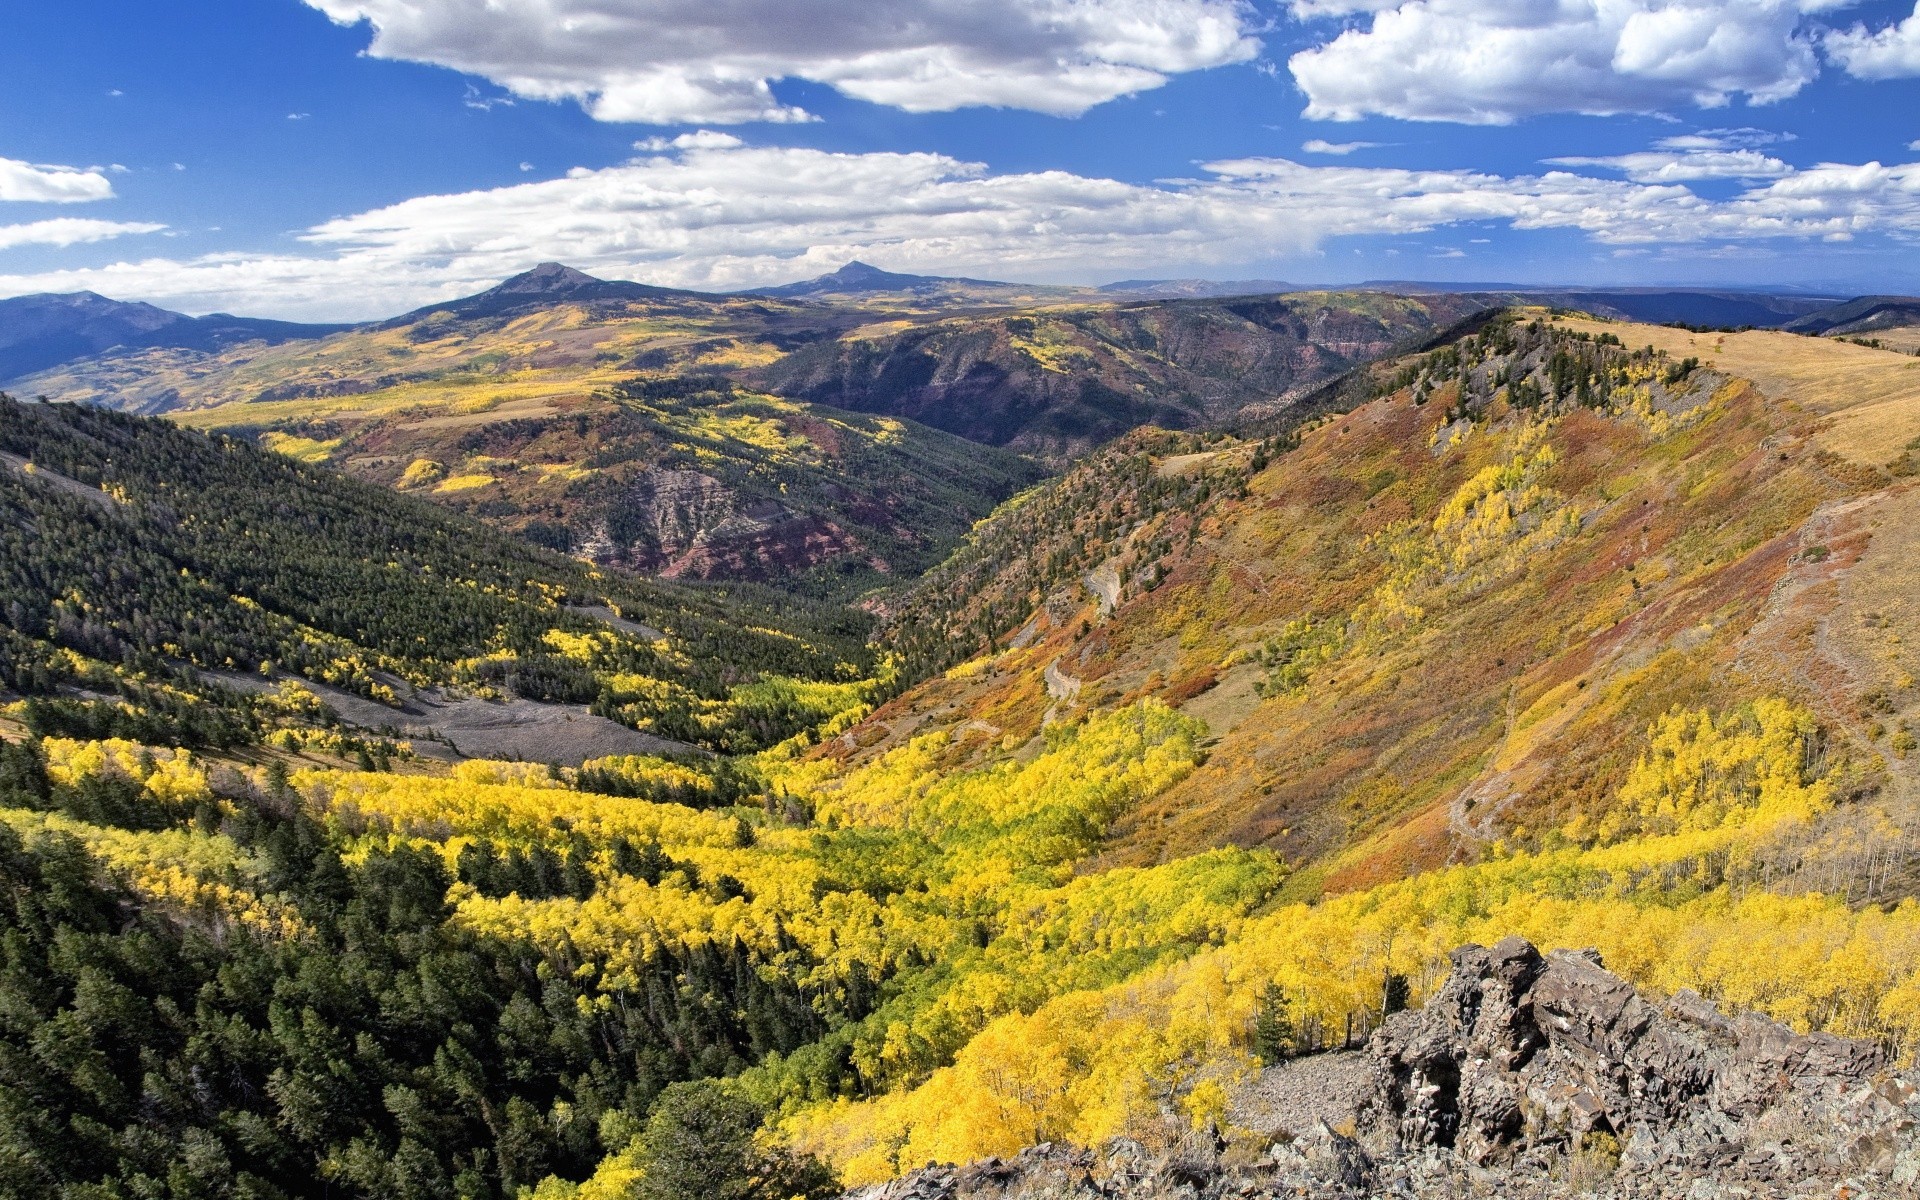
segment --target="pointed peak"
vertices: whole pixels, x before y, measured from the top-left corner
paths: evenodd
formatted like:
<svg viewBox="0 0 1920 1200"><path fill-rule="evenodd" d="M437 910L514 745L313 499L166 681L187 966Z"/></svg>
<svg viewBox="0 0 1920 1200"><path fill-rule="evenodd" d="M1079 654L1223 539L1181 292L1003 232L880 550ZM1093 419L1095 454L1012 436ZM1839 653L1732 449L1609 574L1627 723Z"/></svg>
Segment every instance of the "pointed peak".
<svg viewBox="0 0 1920 1200"><path fill-rule="evenodd" d="M858 260L852 260L836 271L822 277L845 281L852 281L879 278L899 278L895 274Z"/></svg>
<svg viewBox="0 0 1920 1200"><path fill-rule="evenodd" d="M563 294L584 288L598 286L604 281L558 262L545 262L506 280L491 290L497 293L525 294L530 293Z"/></svg>

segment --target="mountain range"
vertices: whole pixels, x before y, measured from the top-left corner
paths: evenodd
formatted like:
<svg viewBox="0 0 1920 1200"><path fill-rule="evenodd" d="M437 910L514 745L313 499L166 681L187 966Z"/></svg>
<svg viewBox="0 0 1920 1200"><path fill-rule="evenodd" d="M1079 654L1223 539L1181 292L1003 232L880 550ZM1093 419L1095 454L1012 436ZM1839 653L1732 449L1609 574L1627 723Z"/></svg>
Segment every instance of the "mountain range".
<svg viewBox="0 0 1920 1200"><path fill-rule="evenodd" d="M437 302L385 321L344 328L191 316L87 295L0 300L0 370L12 392L170 416L199 428L232 430L303 458L438 500L551 547L607 565L688 578L791 580L814 594L846 596L925 571L1000 500L1103 443L1142 426L1183 429L1292 418L1331 399L1319 390L1366 361L1414 347L1504 303L1530 302L1623 318L1722 326L1781 326L1894 339L1919 310L1894 297L1835 304L1802 295L1673 290L1517 291L1366 288L1343 292L1289 290L1277 281L1134 280L1099 288L1041 287L888 272L857 262L810 281L732 296L600 279L548 262L478 294Z"/></svg>
<svg viewBox="0 0 1920 1200"><path fill-rule="evenodd" d="M154 349L211 352L246 344L270 345L323 337L350 327L342 325L319 325L236 317L226 314L191 317L143 303L114 301L90 292L29 295L0 300L0 379L18 379L64 364L115 351Z"/></svg>

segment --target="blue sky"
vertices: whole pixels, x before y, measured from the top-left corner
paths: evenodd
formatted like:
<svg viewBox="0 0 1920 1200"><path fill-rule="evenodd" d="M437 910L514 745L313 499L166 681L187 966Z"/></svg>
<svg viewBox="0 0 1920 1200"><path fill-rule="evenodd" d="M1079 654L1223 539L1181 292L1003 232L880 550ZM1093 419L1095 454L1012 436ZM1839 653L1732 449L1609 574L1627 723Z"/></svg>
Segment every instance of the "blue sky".
<svg viewBox="0 0 1920 1200"><path fill-rule="evenodd" d="M205 0L180 5L75 0L15 7L0 56L0 294L87 289L181 308L317 319L369 318L468 291L548 258L614 277L726 290L807 277L857 257L894 269L1066 282L1187 275L1332 283L1384 278L1596 284L1732 284L1920 292L1920 19L1913 0L894 0Z"/></svg>

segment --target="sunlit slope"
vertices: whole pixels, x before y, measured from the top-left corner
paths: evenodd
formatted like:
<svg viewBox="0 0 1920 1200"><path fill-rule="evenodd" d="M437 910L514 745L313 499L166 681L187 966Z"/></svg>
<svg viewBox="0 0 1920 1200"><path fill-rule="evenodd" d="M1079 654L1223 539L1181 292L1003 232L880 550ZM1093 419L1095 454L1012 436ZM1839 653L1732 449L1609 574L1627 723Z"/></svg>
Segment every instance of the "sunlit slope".
<svg viewBox="0 0 1920 1200"><path fill-rule="evenodd" d="M1771 331L1696 333L1664 326L1608 324L1571 320L1561 322L1566 328L1611 332L1632 346L1651 345L1675 359L1694 357L1707 365L1750 380L1788 411L1798 410L1811 417L1830 418L1814 436L1819 446L1865 466L1885 467L1894 462L1920 434L1920 359L1902 351L1907 344L1896 337L1886 350L1850 342Z"/></svg>
<svg viewBox="0 0 1920 1200"><path fill-rule="evenodd" d="M510 406L533 413L559 397L581 396L637 373L747 367L773 360L791 346L845 326L849 321L817 306L708 297L635 300L594 304L561 300L479 317L429 311L402 322L355 329L320 340L272 346L252 343L217 352L154 350L90 359L27 378L15 387L19 393L141 411L187 414L200 426L266 425L312 417L364 418L415 407L477 413Z"/></svg>
<svg viewBox="0 0 1920 1200"><path fill-rule="evenodd" d="M26 380L21 393L166 415L184 425L252 436L271 448L445 503L551 548L601 564L671 577L792 580L812 594L844 596L923 570L948 552L960 532L1039 474L1020 458L895 418L858 415L737 391L725 376L870 319L815 303L699 295L600 281L559 268L542 268L481 294L319 340L276 346L253 343L217 351L155 350L100 356Z"/></svg>
<svg viewBox="0 0 1920 1200"><path fill-rule="evenodd" d="M745 392L712 375L626 382L588 399L558 401L555 412L514 417L416 413L369 422L309 421L259 436L266 446L459 509L554 549L604 565L672 578L776 580L820 595L849 595L923 571L946 555L970 525L1041 474L1039 467L1015 455L895 418L856 414Z"/></svg>
<svg viewBox="0 0 1920 1200"><path fill-rule="evenodd" d="M1864 413L1890 423L1920 410L1920 374L1892 355L1791 335L1739 335L1784 340L1796 379L1867 374L1879 389L1781 397L1729 373L1642 351L1649 331L1634 326L1582 325L1584 340L1521 317L1424 358L1380 367L1380 397L1304 433L1297 449L1274 456L1271 444L1166 445L1143 478L1211 471L1212 485L1150 505L1084 477L1079 498L1050 516L1064 567L987 614L916 596L922 628L950 618L959 643L997 625L1002 653L909 691L832 747L855 760L934 727L993 742L1021 740L1051 720L1155 695L1206 721L1214 739L1203 767L1117 826L1110 862L1156 861L1217 844L1268 845L1304 867L1291 887L1345 889L1536 839L1580 815L1601 813L1649 722L1675 705L1700 706L1770 693L1793 697L1903 778L1920 696L1899 630L1913 510L1904 438L1874 445ZM994 523L1031 519L1031 500ZM1807 388L1770 375L1770 388Z"/></svg>

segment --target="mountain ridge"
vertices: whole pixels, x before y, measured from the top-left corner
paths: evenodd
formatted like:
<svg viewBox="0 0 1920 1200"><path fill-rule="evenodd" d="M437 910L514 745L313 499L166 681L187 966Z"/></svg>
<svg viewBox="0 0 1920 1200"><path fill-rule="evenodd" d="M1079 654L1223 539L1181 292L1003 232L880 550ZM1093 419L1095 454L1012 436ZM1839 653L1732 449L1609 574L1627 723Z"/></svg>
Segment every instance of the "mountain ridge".
<svg viewBox="0 0 1920 1200"><path fill-rule="evenodd" d="M219 312L196 318L141 302L116 301L92 292L31 294L0 300L0 381L10 380L112 350L157 348L214 350L248 342L271 344L320 338L352 326L311 324L239 317Z"/></svg>

